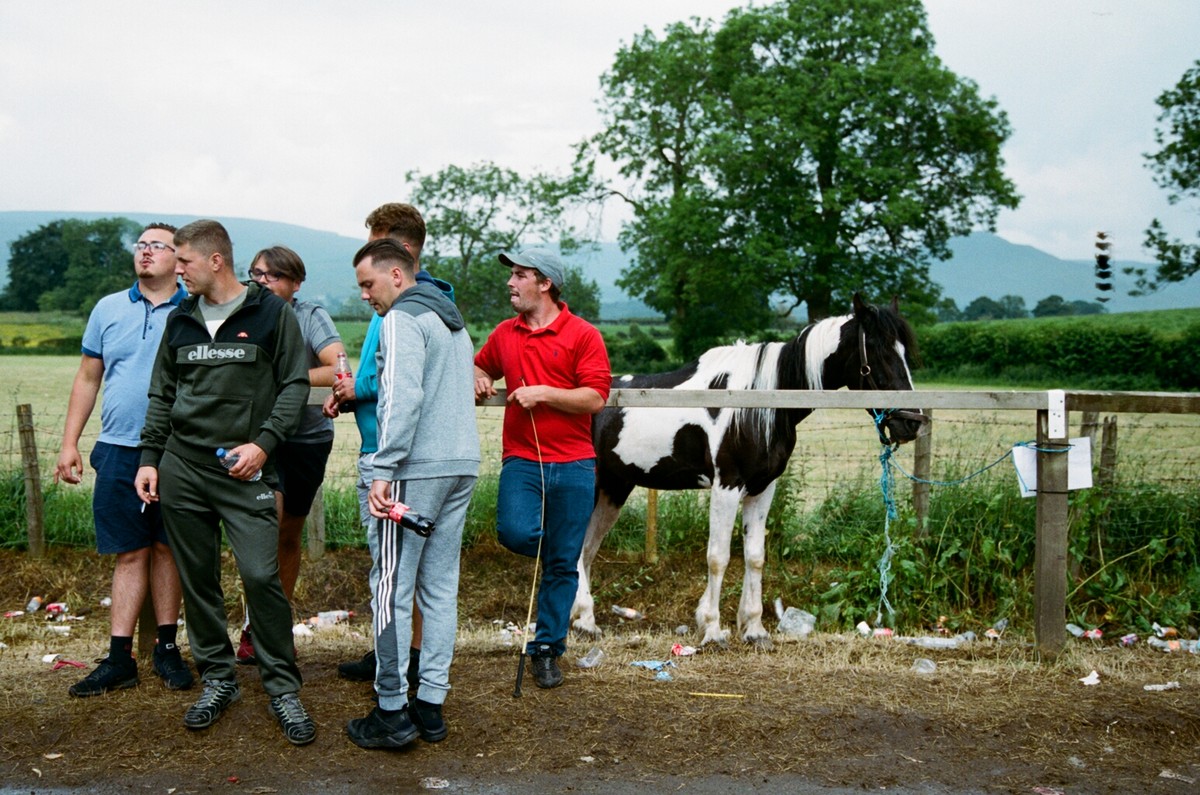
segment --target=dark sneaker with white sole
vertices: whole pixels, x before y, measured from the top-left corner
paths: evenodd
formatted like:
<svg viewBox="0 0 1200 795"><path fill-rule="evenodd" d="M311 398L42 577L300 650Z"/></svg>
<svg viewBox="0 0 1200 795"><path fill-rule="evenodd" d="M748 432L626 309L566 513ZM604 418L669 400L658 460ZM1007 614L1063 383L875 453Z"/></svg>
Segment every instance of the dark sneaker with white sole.
<svg viewBox="0 0 1200 795"><path fill-rule="evenodd" d="M155 671L162 680L167 688L171 690L183 690L190 689L194 683L194 677L181 655L176 645L172 643L161 647L156 643L153 655L153 666Z"/></svg>
<svg viewBox="0 0 1200 795"><path fill-rule="evenodd" d="M114 664L109 658L105 658L84 678L68 688L69 695L76 697L87 697L101 695L109 691L131 688L139 684L138 672L136 662L131 660L126 664Z"/></svg>
<svg viewBox="0 0 1200 795"><path fill-rule="evenodd" d="M235 680L203 680L204 689L200 697L186 712L183 721L188 729L203 729L213 724L227 708L241 697L240 687Z"/></svg>
<svg viewBox="0 0 1200 795"><path fill-rule="evenodd" d="M380 708L376 707L365 717L349 721L346 730L349 737L355 744L363 748L374 749L400 749L414 742L420 734L420 730L412 723L407 708L391 715L385 715Z"/></svg>
<svg viewBox="0 0 1200 795"><path fill-rule="evenodd" d="M279 722L287 740L295 745L305 745L315 740L315 723L306 711L296 693L289 693L280 696L272 697L269 703L269 709Z"/></svg>

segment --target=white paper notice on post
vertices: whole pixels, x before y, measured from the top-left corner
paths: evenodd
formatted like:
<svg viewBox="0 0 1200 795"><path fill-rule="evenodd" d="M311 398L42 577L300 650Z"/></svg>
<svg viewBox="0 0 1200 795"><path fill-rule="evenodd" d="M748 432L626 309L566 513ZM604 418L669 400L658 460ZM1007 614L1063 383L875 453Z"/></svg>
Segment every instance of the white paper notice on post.
<svg viewBox="0 0 1200 795"><path fill-rule="evenodd" d="M1092 468L1091 439L1087 437L1069 438L1070 448L1066 454L1068 458L1068 490L1086 489L1092 487ZM1012 451L1012 456L1022 497L1031 497L1037 494L1037 450L1033 447L1022 445L1015 445Z"/></svg>

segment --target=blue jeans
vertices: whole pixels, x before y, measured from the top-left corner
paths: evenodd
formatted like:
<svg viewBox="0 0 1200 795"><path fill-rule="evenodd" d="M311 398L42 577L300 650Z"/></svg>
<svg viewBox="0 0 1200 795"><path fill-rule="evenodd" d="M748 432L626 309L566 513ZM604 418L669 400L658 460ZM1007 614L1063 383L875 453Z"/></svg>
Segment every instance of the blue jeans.
<svg viewBox="0 0 1200 795"><path fill-rule="evenodd" d="M537 601L536 635L527 652L547 646L553 655L560 656L565 652L570 615L578 584L578 563L588 523L594 505L595 460L591 458L570 462L540 464L536 461L512 457L505 459L500 476L497 512L497 530L500 543L512 552L534 558L540 553L543 571ZM541 516L543 508L542 465L545 479L544 524Z"/></svg>

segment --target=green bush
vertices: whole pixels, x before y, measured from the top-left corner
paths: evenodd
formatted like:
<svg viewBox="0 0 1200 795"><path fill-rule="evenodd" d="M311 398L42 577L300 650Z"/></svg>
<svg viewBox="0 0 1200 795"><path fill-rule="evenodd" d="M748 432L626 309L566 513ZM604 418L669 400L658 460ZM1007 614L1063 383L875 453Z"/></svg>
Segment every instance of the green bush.
<svg viewBox="0 0 1200 795"><path fill-rule="evenodd" d="M1193 325L1182 335L1154 330L1149 327L1107 323L1107 316L1010 321L990 321L940 324L917 329L925 378L985 380L1003 384L1069 383L1082 388L1134 390L1191 389L1200 381L1195 351L1200 339L1200 325Z"/></svg>

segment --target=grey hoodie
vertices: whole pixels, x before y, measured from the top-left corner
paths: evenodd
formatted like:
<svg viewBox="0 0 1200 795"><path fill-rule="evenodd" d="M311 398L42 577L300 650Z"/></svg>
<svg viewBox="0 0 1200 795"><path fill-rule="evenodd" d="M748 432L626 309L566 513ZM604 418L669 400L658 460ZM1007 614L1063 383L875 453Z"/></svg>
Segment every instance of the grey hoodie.
<svg viewBox="0 0 1200 795"><path fill-rule="evenodd" d="M421 282L400 295L383 319L378 353L379 397L377 412L380 445L373 461L373 479L395 481L478 475L480 456L474 401L473 346L459 310L436 287Z"/></svg>

